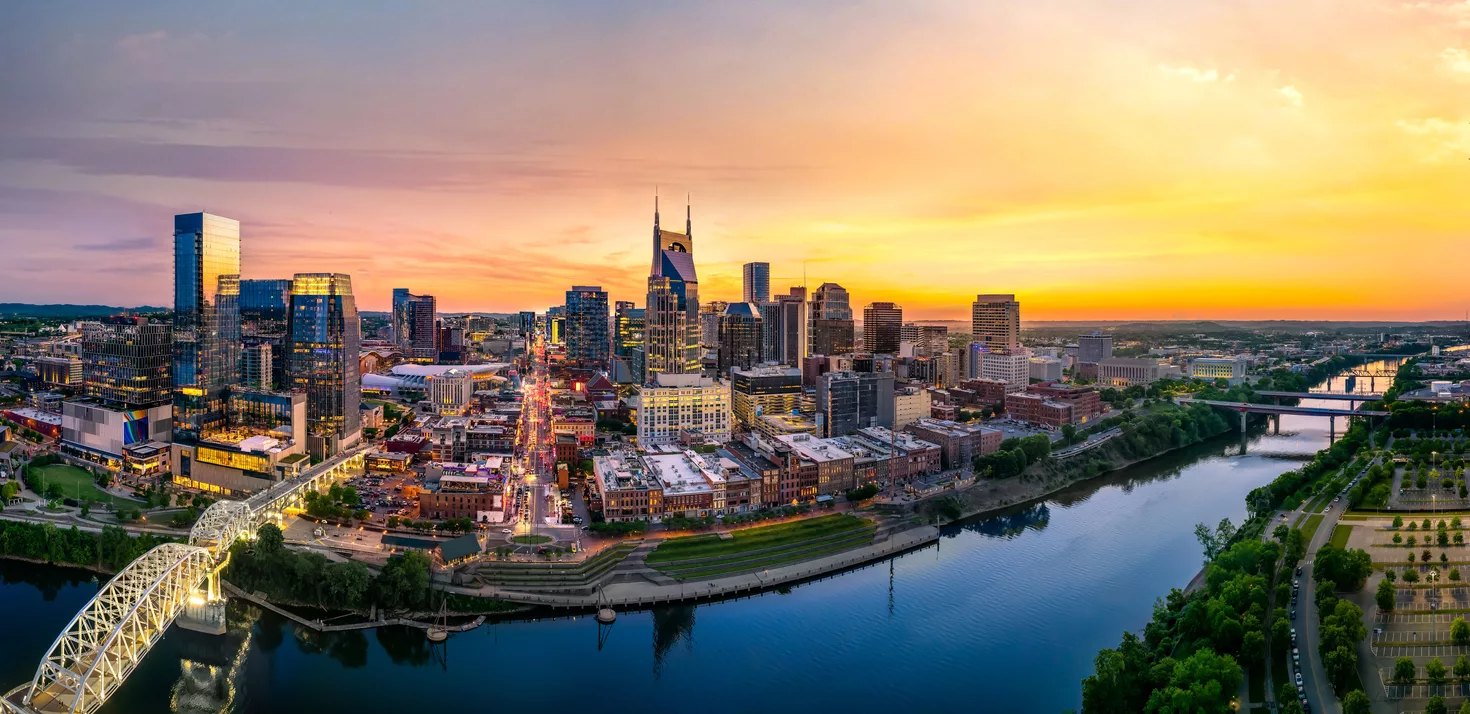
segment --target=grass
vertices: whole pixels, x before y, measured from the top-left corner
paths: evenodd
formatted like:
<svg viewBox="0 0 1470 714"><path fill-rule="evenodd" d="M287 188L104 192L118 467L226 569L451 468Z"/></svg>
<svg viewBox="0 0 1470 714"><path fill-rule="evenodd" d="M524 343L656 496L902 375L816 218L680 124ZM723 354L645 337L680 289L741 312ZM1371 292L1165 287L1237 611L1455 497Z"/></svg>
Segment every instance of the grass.
<svg viewBox="0 0 1470 714"><path fill-rule="evenodd" d="M817 549L807 550L788 551L763 558L757 558L736 562L720 561L703 568L679 571L671 570L663 571L673 577L684 580L751 571L813 559L852 548L866 543L866 538L860 535L834 542Z"/></svg>
<svg viewBox="0 0 1470 714"><path fill-rule="evenodd" d="M779 524L732 531L729 539L722 539L716 534L683 537L664 541L645 559L651 564L697 558L730 556L872 527L870 521L847 514L833 514L824 516Z"/></svg>
<svg viewBox="0 0 1470 714"><path fill-rule="evenodd" d="M1353 526L1336 525L1334 529L1329 542L1330 545L1340 548L1346 548Z"/></svg>
<svg viewBox="0 0 1470 714"><path fill-rule="evenodd" d="M1307 517L1301 529L1306 542L1310 543L1313 536L1323 520L1324 516L1319 514Z"/></svg>
<svg viewBox="0 0 1470 714"><path fill-rule="evenodd" d="M551 542L553 538L543 535L528 534L526 535L519 535L513 536L511 540L516 543L526 545L537 545Z"/></svg>
<svg viewBox="0 0 1470 714"><path fill-rule="evenodd" d="M66 464L52 464L34 469L41 473L47 486L54 484L60 487L64 497L103 503L110 502L120 505L131 505L139 503L138 501L114 496L98 488L91 473L78 467Z"/></svg>

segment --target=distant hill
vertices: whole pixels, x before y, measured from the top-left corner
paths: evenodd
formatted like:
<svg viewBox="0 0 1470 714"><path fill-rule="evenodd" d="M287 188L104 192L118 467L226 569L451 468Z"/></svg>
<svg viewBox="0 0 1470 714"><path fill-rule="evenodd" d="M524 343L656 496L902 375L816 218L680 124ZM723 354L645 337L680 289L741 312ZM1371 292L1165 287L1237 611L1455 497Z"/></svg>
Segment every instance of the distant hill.
<svg viewBox="0 0 1470 714"><path fill-rule="evenodd" d="M129 307L122 307L98 305L52 304L0 303L0 316L9 317L27 317L45 319L74 319L115 315L123 312L142 313L158 313L171 312L168 308L151 306Z"/></svg>

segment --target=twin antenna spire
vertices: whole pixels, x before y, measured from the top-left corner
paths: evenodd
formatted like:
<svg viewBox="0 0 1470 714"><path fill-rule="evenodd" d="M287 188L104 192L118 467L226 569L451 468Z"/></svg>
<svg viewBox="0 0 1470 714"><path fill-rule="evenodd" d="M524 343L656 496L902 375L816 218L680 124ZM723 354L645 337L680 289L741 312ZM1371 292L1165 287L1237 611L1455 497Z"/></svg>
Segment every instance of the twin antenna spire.
<svg viewBox="0 0 1470 714"><path fill-rule="evenodd" d="M685 235L692 237L692 194L686 194L686 231ZM660 224L659 203L659 194L656 186L655 197L655 216L654 226L657 230Z"/></svg>

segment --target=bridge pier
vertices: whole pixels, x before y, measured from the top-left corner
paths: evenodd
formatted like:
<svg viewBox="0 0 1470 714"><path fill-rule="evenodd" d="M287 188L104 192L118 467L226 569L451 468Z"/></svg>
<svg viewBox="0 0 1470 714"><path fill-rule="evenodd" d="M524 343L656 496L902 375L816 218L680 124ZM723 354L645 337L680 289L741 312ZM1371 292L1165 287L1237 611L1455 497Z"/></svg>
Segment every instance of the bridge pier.
<svg viewBox="0 0 1470 714"><path fill-rule="evenodd" d="M1335 416L1329 416L1329 445L1335 442Z"/></svg>
<svg viewBox="0 0 1470 714"><path fill-rule="evenodd" d="M227 633L226 612L226 599L220 589L220 568L216 568L209 573L201 587L193 593L176 622L182 628L206 634L223 635Z"/></svg>

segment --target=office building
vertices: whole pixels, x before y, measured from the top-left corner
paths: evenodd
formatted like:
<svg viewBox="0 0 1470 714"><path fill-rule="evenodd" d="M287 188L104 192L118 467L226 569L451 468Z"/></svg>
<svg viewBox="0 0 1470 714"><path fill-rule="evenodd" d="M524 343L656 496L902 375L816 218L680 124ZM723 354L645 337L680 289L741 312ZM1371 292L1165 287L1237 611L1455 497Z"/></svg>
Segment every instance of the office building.
<svg viewBox="0 0 1470 714"><path fill-rule="evenodd" d="M265 489L275 482L298 475L309 465L310 457L306 454L308 395L300 392L282 393L233 387L227 391L224 425L197 442L185 445L176 444L173 453L174 482L181 486L227 495L241 495Z"/></svg>
<svg viewBox="0 0 1470 714"><path fill-rule="evenodd" d="M1026 392L1043 396L1048 400L1069 404L1072 408L1072 424L1086 424L1105 412L1098 390L1090 386L1050 383L1029 385Z"/></svg>
<svg viewBox="0 0 1470 714"><path fill-rule="evenodd" d="M575 286L565 294L565 326L566 360L575 366L599 369L605 369L611 354L611 340L609 334L609 312L608 293L602 290L600 286Z"/></svg>
<svg viewBox="0 0 1470 714"><path fill-rule="evenodd" d="M719 343L719 329L720 319L729 303L725 301L711 301L703 306L699 314L700 328L700 344L704 351L717 350Z"/></svg>
<svg viewBox="0 0 1470 714"><path fill-rule="evenodd" d="M285 383L285 372L286 337L288 329L291 279L258 279L240 281L240 295L239 302L242 342L241 383L249 383L255 380L245 378L245 352L256 345L268 345L271 361L267 363L268 378L252 386L269 390Z"/></svg>
<svg viewBox="0 0 1470 714"><path fill-rule="evenodd" d="M642 347L644 339L645 317L645 310L637 307L632 301L617 301L615 309L615 318L616 340L614 346L614 353L618 356L626 357L631 356L634 350Z"/></svg>
<svg viewBox="0 0 1470 714"><path fill-rule="evenodd" d="M992 453L998 450L1004 438L1002 430L973 423L958 423L953 421L925 418L907 425L904 430L925 441L936 444L941 448L942 469L970 468L974 457Z"/></svg>
<svg viewBox="0 0 1470 714"><path fill-rule="evenodd" d="M1112 357L1113 353L1113 340L1112 335L1095 331L1090 334L1079 336L1076 354L1077 362L1095 364Z"/></svg>
<svg viewBox="0 0 1470 714"><path fill-rule="evenodd" d="M360 325L349 275L335 273L305 273L294 276L292 288L290 339L288 361L288 388L307 394L307 427L310 453L320 458L335 454L357 442L361 436L359 407L361 390L359 369Z"/></svg>
<svg viewBox="0 0 1470 714"><path fill-rule="evenodd" d="M173 336L170 325L141 318L115 317L85 325L82 331L81 362L86 395L105 403L123 407L148 407L170 403L172 387L170 368Z"/></svg>
<svg viewBox="0 0 1470 714"><path fill-rule="evenodd" d="M894 375L886 372L828 372L817 382L816 404L819 433L825 437L845 435L870 426L892 427L894 417Z"/></svg>
<svg viewBox="0 0 1470 714"><path fill-rule="evenodd" d="M656 198L653 232L653 258L645 307L645 343L644 366L645 380L652 384L658 375L698 374L701 370L698 283L693 257L692 220L686 207L686 230L684 234L661 229Z"/></svg>
<svg viewBox="0 0 1470 714"><path fill-rule="evenodd" d="M274 361L274 351L273 346L270 342L247 343L244 346L241 353L241 365L240 384L246 387L269 390L273 389L276 382L272 375L272 368Z"/></svg>
<svg viewBox="0 0 1470 714"><path fill-rule="evenodd" d="M732 368L748 369L762 363L764 330L759 309L753 302L729 303L719 317L718 332L718 372L723 377L729 374Z"/></svg>
<svg viewBox="0 0 1470 714"><path fill-rule="evenodd" d="M1160 379L1160 362L1156 359L1114 358L1101 359L1097 364L1097 383L1107 386L1124 387L1139 384L1149 384Z"/></svg>
<svg viewBox="0 0 1470 714"><path fill-rule="evenodd" d="M761 316L763 328L763 362L777 363L781 361L780 304L773 302L757 303Z"/></svg>
<svg viewBox="0 0 1470 714"><path fill-rule="evenodd" d="M980 377L1006 383L1007 393L1024 391L1030 380L1030 352L1024 348L1014 347L1004 352L984 352L980 354L981 362Z"/></svg>
<svg viewBox="0 0 1470 714"><path fill-rule="evenodd" d="M399 347L406 355L411 351L411 331L408 304L412 296L408 288L394 288L392 292L392 302L390 318L391 338L393 343Z"/></svg>
<svg viewBox="0 0 1470 714"><path fill-rule="evenodd" d="M993 352L1002 352L1020 348L1020 307L1013 294L980 294L972 305L972 330L973 340Z"/></svg>
<svg viewBox="0 0 1470 714"><path fill-rule="evenodd" d="M819 496L832 495L850 490L858 486L854 479L855 454L842 447L841 442L834 439L814 437L805 433L776 437L776 441L788 449L787 469L806 473L804 480L815 483L815 494Z"/></svg>
<svg viewBox="0 0 1470 714"><path fill-rule="evenodd" d="M898 355L900 348L903 319L902 307L892 302L874 302L865 307L863 312L864 332L864 350L876 354Z"/></svg>
<svg viewBox="0 0 1470 714"><path fill-rule="evenodd" d="M554 306L547 309L543 317L545 341L549 345L565 346L565 323L564 306Z"/></svg>
<svg viewBox="0 0 1470 714"><path fill-rule="evenodd" d="M770 267L768 262L751 262L743 265L743 286L742 301L749 303L762 303L770 301Z"/></svg>
<svg viewBox="0 0 1470 714"><path fill-rule="evenodd" d="M238 379L240 332L239 292L240 284L240 234L238 221L205 213L175 215L174 228L174 309L172 362L174 442L192 443L223 427L226 416L226 392Z"/></svg>
<svg viewBox="0 0 1470 714"><path fill-rule="evenodd" d="M775 296L776 314L777 361L783 364L795 366L809 355L809 306L805 299L805 288L793 287L788 294Z"/></svg>
<svg viewBox="0 0 1470 714"><path fill-rule="evenodd" d="M700 441L724 442L730 440L731 422L730 383L693 374L673 374L664 373L654 375L653 381L643 387L638 397L637 434L639 445L644 448Z"/></svg>
<svg viewBox="0 0 1470 714"><path fill-rule="evenodd" d="M434 362L438 356L438 340L435 296L429 295L410 295L407 305L408 341L405 346L408 356L415 361L424 362Z"/></svg>
<svg viewBox="0 0 1470 714"><path fill-rule="evenodd" d="M895 391L894 398L894 422L892 428L900 431L907 425L930 415L932 396L929 390L921 387L909 386Z"/></svg>
<svg viewBox="0 0 1470 714"><path fill-rule="evenodd" d="M737 368L730 372L732 413L737 422L747 429L755 429L763 415L788 415L794 413L800 404L803 392L801 371L795 367L773 366Z"/></svg>
<svg viewBox="0 0 1470 714"><path fill-rule="evenodd" d="M518 316L519 320L518 334L522 337L528 338L534 335L536 326L536 313L533 311L521 311Z"/></svg>
<svg viewBox="0 0 1470 714"><path fill-rule="evenodd" d="M810 306L811 333L810 342L810 354L825 355L834 355L852 352L855 347L855 335L853 315L847 291L839 284L827 282L819 286L813 293Z"/></svg>
<svg viewBox="0 0 1470 714"><path fill-rule="evenodd" d="M1062 379L1063 361L1055 357L1033 357L1029 359L1030 378L1043 381L1058 381Z"/></svg>
<svg viewBox="0 0 1470 714"><path fill-rule="evenodd" d="M76 387L82 384L84 378L82 361L71 356L41 356L33 359L32 363L41 382L50 386Z"/></svg>
<svg viewBox="0 0 1470 714"><path fill-rule="evenodd" d="M1209 380L1225 379L1232 385L1237 385L1244 381L1249 368L1249 359L1244 357L1199 357L1191 360L1189 364L1189 376L1193 378Z"/></svg>
<svg viewBox="0 0 1470 714"><path fill-rule="evenodd" d="M464 413L473 399L475 387L473 374L467 370L451 369L440 373L426 375L424 379L425 395L433 410L440 415L458 415Z"/></svg>

